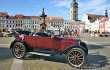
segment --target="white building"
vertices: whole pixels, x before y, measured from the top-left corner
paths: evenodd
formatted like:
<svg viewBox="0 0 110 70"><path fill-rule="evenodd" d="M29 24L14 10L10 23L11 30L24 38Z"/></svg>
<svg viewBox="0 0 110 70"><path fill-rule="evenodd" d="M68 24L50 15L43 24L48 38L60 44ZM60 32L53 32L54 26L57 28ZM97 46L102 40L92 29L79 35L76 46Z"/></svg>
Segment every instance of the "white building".
<svg viewBox="0 0 110 70"><path fill-rule="evenodd" d="M110 19L108 18L102 18L102 20L100 20L99 25L99 31L102 32L110 32L108 26L109 28L109 24L107 24L107 21Z"/></svg>
<svg viewBox="0 0 110 70"><path fill-rule="evenodd" d="M72 30L72 24L70 20L64 20L64 24L63 28L67 30L70 29L68 30Z"/></svg>
<svg viewBox="0 0 110 70"><path fill-rule="evenodd" d="M9 28L14 29L15 29L15 27L16 21L15 16L8 16L8 18L6 20L7 24L6 22L7 29L11 29Z"/></svg>
<svg viewBox="0 0 110 70"><path fill-rule="evenodd" d="M64 30L63 26L64 28L64 19L61 17L46 17L46 23L48 32L49 31L53 30L55 33L59 33L59 32Z"/></svg>
<svg viewBox="0 0 110 70"><path fill-rule="evenodd" d="M89 31L98 31L99 29L99 24L100 20L97 19L95 22L91 23L91 30Z"/></svg>
<svg viewBox="0 0 110 70"><path fill-rule="evenodd" d="M107 32L110 32L110 17L108 21L106 21L106 27L105 27Z"/></svg>
<svg viewBox="0 0 110 70"><path fill-rule="evenodd" d="M82 21L86 22L85 23L85 30L87 31L91 31L92 30L95 23L98 23L94 21L99 20L103 18L104 17L106 17L104 15L100 15L92 14L84 14L82 18ZM96 26L95 28L97 28Z"/></svg>
<svg viewBox="0 0 110 70"><path fill-rule="evenodd" d="M3 30L3 32L6 28L6 16L9 15L5 12L0 12L0 30Z"/></svg>
<svg viewBox="0 0 110 70"><path fill-rule="evenodd" d="M32 29L36 32L38 32L40 29L39 17L37 16L31 16L31 19L33 28Z"/></svg>

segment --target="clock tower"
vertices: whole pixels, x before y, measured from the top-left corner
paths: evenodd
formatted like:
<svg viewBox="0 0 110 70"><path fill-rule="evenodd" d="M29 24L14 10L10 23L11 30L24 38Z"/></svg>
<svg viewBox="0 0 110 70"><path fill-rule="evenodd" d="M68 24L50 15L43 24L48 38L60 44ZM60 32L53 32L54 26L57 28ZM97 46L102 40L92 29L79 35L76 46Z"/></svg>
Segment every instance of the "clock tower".
<svg viewBox="0 0 110 70"><path fill-rule="evenodd" d="M70 6L70 20L73 21L71 20L77 21L78 19L78 2L77 4L76 0L73 0Z"/></svg>

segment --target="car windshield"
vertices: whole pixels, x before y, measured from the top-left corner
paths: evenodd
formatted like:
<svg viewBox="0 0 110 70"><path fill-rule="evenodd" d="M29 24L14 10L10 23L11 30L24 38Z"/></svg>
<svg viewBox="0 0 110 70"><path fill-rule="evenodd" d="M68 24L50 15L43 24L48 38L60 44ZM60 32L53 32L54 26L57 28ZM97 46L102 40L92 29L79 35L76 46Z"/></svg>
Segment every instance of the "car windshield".
<svg viewBox="0 0 110 70"><path fill-rule="evenodd" d="M35 36L41 36L45 37L49 37L51 36L45 33L39 32L35 34L37 35Z"/></svg>
<svg viewBox="0 0 110 70"><path fill-rule="evenodd" d="M26 31L15 31L21 35L22 34L28 35L32 32Z"/></svg>

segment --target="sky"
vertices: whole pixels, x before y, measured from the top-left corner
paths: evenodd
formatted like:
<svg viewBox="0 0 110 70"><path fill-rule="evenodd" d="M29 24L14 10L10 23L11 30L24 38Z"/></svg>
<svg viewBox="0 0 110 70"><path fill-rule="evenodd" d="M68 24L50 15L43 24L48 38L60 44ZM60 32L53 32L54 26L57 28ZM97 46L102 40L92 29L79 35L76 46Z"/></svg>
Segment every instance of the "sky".
<svg viewBox="0 0 110 70"><path fill-rule="evenodd" d="M22 14L26 16L33 16L31 15L37 16L41 15L42 9L43 5L45 9L45 14L50 17L50 16L55 17L62 17L66 20L70 20L70 5L73 0L0 0L0 12L7 12L9 15ZM110 16L110 0L76 0L79 5L77 6L79 7L78 10L78 19L81 20L83 15L86 13L91 14L95 14L104 15L105 13L106 8L108 10L109 18Z"/></svg>

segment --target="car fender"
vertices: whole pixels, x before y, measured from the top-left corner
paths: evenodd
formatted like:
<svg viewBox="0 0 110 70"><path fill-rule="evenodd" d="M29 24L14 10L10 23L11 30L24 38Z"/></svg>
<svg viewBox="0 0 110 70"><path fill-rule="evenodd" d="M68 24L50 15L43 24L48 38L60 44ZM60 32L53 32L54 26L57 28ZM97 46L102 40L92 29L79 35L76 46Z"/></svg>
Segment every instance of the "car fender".
<svg viewBox="0 0 110 70"><path fill-rule="evenodd" d="M33 48L32 48L27 44L23 41L21 40L15 40L11 43L10 48L11 49L12 49L14 44L17 42L19 42L23 44L25 44L23 45L27 48L26 49L28 52L33 50Z"/></svg>
<svg viewBox="0 0 110 70"><path fill-rule="evenodd" d="M86 47L85 49L82 45L74 44L76 45L71 45L67 48L62 51L61 54L65 54L70 50L73 48L81 48L87 55L86 51Z"/></svg>
<svg viewBox="0 0 110 70"><path fill-rule="evenodd" d="M15 40L11 43L10 48L11 49L16 42L18 42L25 43L23 41L19 40Z"/></svg>

